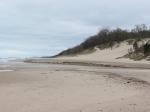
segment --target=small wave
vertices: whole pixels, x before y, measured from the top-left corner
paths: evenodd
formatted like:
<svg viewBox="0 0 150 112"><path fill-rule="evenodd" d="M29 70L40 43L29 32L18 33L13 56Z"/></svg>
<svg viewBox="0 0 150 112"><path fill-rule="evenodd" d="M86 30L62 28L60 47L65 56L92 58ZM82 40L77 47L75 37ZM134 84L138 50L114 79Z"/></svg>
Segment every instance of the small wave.
<svg viewBox="0 0 150 112"><path fill-rule="evenodd" d="M15 70L0 70L0 72L10 72Z"/></svg>

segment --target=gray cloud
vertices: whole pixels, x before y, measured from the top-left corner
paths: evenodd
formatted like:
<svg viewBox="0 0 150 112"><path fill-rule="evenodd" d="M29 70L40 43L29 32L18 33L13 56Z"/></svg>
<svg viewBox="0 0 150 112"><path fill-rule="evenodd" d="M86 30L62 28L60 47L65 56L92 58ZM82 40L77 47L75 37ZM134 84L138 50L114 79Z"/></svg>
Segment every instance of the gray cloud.
<svg viewBox="0 0 150 112"><path fill-rule="evenodd" d="M60 51L69 47L73 46L82 41L87 37L96 33L99 28L107 26L116 27L124 27L128 28L136 24L144 23L150 25L149 21L150 17L149 13L150 7L150 1L146 0L86 0L29 0L1 0L0 3L0 50L1 48L0 55L1 57L9 55L10 56L22 56L49 55L54 54Z"/></svg>

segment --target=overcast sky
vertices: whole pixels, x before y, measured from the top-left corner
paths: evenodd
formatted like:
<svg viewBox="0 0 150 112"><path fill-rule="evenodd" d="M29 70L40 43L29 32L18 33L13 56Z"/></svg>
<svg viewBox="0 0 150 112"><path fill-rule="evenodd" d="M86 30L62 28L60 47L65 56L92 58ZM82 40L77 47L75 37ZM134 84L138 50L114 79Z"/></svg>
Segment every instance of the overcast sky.
<svg viewBox="0 0 150 112"><path fill-rule="evenodd" d="M139 24L144 23L148 25L150 24L150 0L0 0L0 57L20 57L18 56L24 57L35 56L52 55L61 51L67 48L75 45L79 43L85 39L85 38L97 33L100 28L108 26L113 27L118 27L129 28L135 25L135 24Z"/></svg>

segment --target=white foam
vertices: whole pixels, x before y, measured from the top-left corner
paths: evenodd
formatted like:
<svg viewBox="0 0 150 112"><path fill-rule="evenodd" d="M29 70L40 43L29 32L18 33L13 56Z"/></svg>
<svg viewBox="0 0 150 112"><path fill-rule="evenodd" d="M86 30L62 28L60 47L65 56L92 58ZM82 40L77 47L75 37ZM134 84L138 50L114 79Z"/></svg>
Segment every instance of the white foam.
<svg viewBox="0 0 150 112"><path fill-rule="evenodd" d="M0 72L8 72L13 71L15 70L0 70Z"/></svg>

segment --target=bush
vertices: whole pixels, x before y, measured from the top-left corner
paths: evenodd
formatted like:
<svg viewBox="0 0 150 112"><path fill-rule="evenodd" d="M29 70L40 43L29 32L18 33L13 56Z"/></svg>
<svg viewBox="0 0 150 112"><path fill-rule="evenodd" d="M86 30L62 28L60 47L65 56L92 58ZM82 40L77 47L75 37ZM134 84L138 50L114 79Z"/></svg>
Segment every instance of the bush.
<svg viewBox="0 0 150 112"><path fill-rule="evenodd" d="M146 56L150 54L150 44L147 42L144 46L144 53Z"/></svg>

